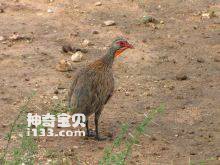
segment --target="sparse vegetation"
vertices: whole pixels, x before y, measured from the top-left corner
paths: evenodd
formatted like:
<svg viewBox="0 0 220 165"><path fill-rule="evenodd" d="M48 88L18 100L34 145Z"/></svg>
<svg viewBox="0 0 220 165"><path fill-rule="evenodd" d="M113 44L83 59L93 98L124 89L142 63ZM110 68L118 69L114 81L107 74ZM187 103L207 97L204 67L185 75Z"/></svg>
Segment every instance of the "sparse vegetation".
<svg viewBox="0 0 220 165"><path fill-rule="evenodd" d="M109 165L113 164L120 165L124 165L126 160L131 153L133 145L139 143L139 137L145 133L146 128L149 124L154 118L157 114L163 112L164 110L163 106L149 112L149 114L145 116L144 120L139 124L133 132L134 133L129 133L128 130L129 127L128 124L126 124L122 125L120 133L114 141L112 146L110 147L105 148L104 152L104 156L102 160L99 163L99 165ZM123 143L125 149L121 150L119 150L119 148L122 144ZM125 142L122 141L125 139Z"/></svg>
<svg viewBox="0 0 220 165"><path fill-rule="evenodd" d="M26 118L28 110L28 108L27 107L35 93L32 93L27 99L25 103L20 109L19 113L13 122L11 126L10 132L6 134L7 144L4 149L1 158L1 164L9 165L11 164L15 165L23 163L34 164L35 155L37 152L37 146L36 141L33 136L27 136L27 129ZM9 146L11 142L12 138L13 135L15 139L19 141L19 143L17 147L13 147L12 151L10 153L9 148Z"/></svg>

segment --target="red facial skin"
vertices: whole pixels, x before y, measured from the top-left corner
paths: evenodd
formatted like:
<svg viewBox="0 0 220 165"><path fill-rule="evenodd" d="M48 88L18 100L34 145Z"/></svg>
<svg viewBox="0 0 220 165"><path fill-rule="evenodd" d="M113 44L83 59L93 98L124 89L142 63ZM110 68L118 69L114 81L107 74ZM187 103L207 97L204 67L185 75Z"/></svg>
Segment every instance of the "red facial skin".
<svg viewBox="0 0 220 165"><path fill-rule="evenodd" d="M130 44L126 41L119 41L117 44L122 47L120 49L116 51L115 56L117 57L118 56L124 51L129 48L132 49L134 48L133 45Z"/></svg>

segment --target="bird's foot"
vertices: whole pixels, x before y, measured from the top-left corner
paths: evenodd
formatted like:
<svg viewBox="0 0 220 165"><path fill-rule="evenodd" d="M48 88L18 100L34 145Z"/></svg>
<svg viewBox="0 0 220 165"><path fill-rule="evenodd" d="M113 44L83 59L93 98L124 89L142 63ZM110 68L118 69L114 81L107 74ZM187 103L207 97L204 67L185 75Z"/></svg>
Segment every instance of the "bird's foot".
<svg viewBox="0 0 220 165"><path fill-rule="evenodd" d="M95 137L96 136L95 131L94 131L91 129L89 129L86 134L87 137Z"/></svg>
<svg viewBox="0 0 220 165"><path fill-rule="evenodd" d="M96 140L101 141L107 140L107 137L102 136L102 137L99 136L95 136Z"/></svg>

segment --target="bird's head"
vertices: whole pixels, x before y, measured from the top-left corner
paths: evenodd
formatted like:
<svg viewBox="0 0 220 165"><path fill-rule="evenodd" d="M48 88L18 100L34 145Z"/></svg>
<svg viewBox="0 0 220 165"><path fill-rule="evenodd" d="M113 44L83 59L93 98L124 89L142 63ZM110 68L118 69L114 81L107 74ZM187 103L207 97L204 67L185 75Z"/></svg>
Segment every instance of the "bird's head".
<svg viewBox="0 0 220 165"><path fill-rule="evenodd" d="M118 56L124 51L129 48L133 49L134 48L132 44L131 46L130 42L129 44L127 40L121 37L117 37L113 42L111 46L115 51L115 57Z"/></svg>

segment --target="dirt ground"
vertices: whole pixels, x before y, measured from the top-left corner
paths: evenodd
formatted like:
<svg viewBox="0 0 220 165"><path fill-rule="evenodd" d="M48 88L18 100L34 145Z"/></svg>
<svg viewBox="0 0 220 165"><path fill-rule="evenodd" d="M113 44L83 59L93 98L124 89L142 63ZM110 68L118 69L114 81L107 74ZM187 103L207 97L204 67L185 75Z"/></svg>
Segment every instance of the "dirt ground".
<svg viewBox="0 0 220 165"><path fill-rule="evenodd" d="M1 150L5 145L4 135L9 131L9 125L14 119L23 101L32 91L37 91L30 112L36 111L42 114L46 114L49 103L54 102L65 101L72 75L75 69L103 55L115 36L123 36L128 38L135 48L127 51L120 57L115 60L114 69L116 87L112 98L106 106L102 114L100 127L102 135L106 135L110 133L117 134L122 123L129 123L131 130L141 122L148 111L163 104L165 105L165 113L158 116L147 129L147 135L141 137L140 144L134 147L131 157L126 164L178 164L189 164L189 161L209 160L207 164L220 164L220 105L220 3L216 0L139 0L118 0L101 1L102 5L96 7L94 0L56 0L49 2L45 0L0 0L0 6L3 10L0 14L0 36L6 38L0 42L0 143ZM60 151L73 151L79 162L83 164L97 164L103 154L104 147L113 144L110 140L98 142L92 139L86 139L78 137L56 137L52 138L40 138L39 143L40 152L49 149ZM68 43L75 47L84 48L88 50L82 62L72 63L73 71L65 72L56 71L56 64L62 59L70 60L70 56L61 51L63 45ZM156 18L161 23L142 23L141 19L144 15ZM7 39L15 33L28 38L19 40ZM215 10L215 17L207 19L204 13L211 10ZM104 26L103 22L107 20L115 20L116 26ZM91 41L92 45L86 46L80 45L84 39ZM46 162L48 158L41 154L39 161ZM54 100L54 96L58 96L58 100ZM96 30L99 34L92 34Z"/></svg>

